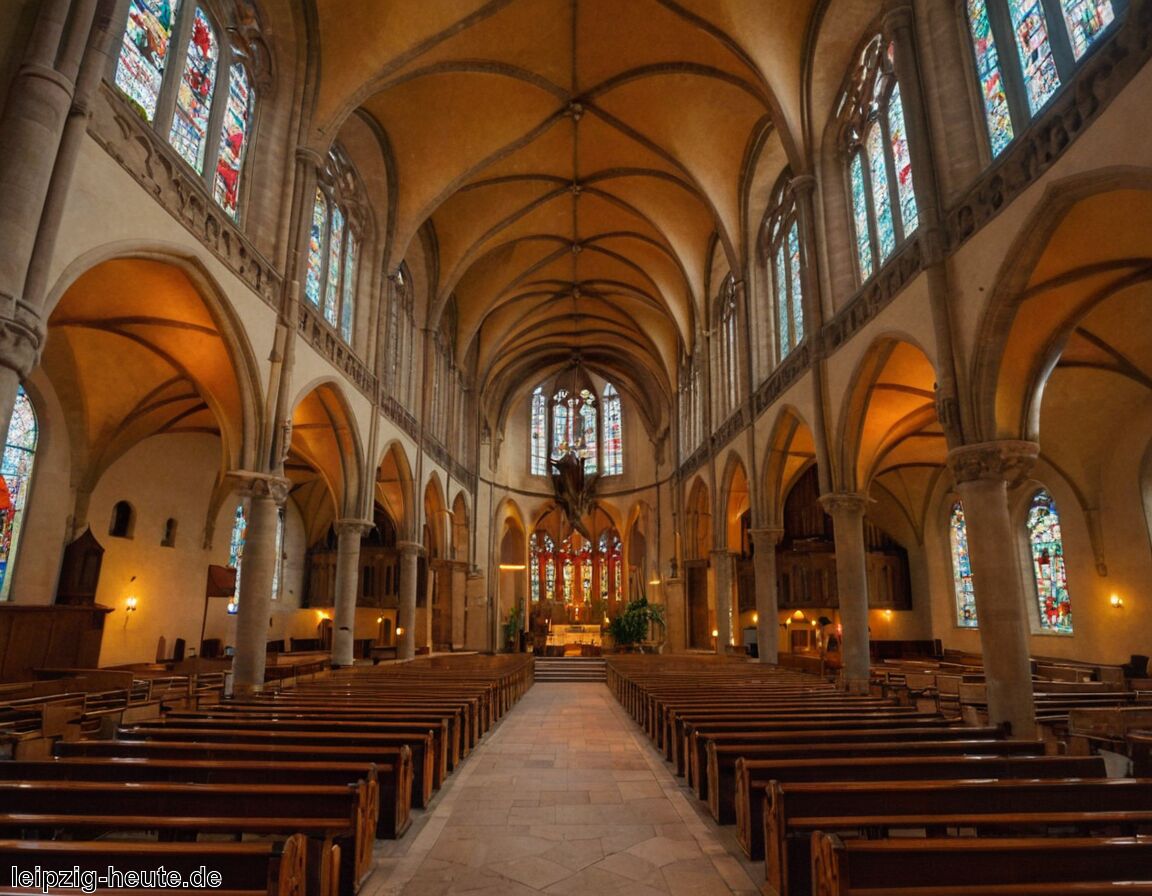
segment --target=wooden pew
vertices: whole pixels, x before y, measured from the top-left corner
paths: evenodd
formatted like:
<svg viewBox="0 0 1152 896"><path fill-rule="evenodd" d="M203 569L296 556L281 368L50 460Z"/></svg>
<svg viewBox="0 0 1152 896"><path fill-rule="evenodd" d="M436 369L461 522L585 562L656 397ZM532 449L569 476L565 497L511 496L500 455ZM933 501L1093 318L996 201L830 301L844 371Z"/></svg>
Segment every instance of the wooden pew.
<svg viewBox="0 0 1152 896"><path fill-rule="evenodd" d="M738 841L747 856L753 860L763 859L765 854L764 789L772 780L782 784L842 781L883 781L929 779L1011 779L1089 778L1105 776L1105 763L1100 757L1032 756L1008 756L988 755L1001 743L1018 743L1008 741L975 745L976 753L962 753L958 755L904 755L879 757L859 755L849 759L825 758L794 758L771 760L750 760L742 757L737 760L735 811Z"/></svg>
<svg viewBox="0 0 1152 896"><path fill-rule="evenodd" d="M436 785L437 774L435 746L432 732L386 733L275 730L232 727L191 727L161 726L137 726L121 729L112 743L136 740L166 741L209 745L246 743L270 746L279 744L318 748L363 746L377 748L380 763L388 763L392 752L406 746L411 750L413 770L413 806L426 809ZM317 752L330 753L328 748Z"/></svg>
<svg viewBox="0 0 1152 896"><path fill-rule="evenodd" d="M1138 881L1146 888L1152 880L1152 837L1101 838L1013 838L842 840L834 834L813 834L812 867L813 896L937 896L940 886L973 888L961 892L968 896L991 896L1010 893L1040 896L1109 892L1090 888L1073 889L1076 884ZM1019 885L1017 890L993 890L993 885ZM1116 887L1115 892L1133 892L1126 888Z"/></svg>
<svg viewBox="0 0 1152 896"><path fill-rule="evenodd" d="M116 756L107 758L79 757L65 759L0 762L0 780L69 781L122 781L212 784L279 784L288 782L299 785L339 786L365 781L370 791L378 793L378 810L375 825L376 837L384 839L396 839L404 833L410 823L411 761L382 766L371 762L328 762L278 761L274 763L230 760L136 758Z"/></svg>
<svg viewBox="0 0 1152 896"><path fill-rule="evenodd" d="M309 840L308 857L311 893L330 893L330 881L339 880L341 894L352 894L372 870L375 819L378 807L365 783L333 787L298 785L212 785L159 783L154 782L26 781L0 783L0 832L23 839L44 839L43 835L64 832L89 836L115 831L159 831L178 838L208 833L289 835L302 832Z"/></svg>
<svg viewBox="0 0 1152 896"><path fill-rule="evenodd" d="M34 868L53 872L66 871L84 873L86 881L77 880L71 889L92 891L90 884L98 885L100 893L105 893L115 881L100 884L99 876L107 876L110 865L119 873L154 872L159 868L179 874L182 882L188 882L201 867L220 874L221 886L194 888L202 891L272 896L306 896L306 841L303 835L295 834L278 841L231 843L167 843L108 841L38 841L0 840L0 879L8 879L8 887L2 892L15 892L21 881L10 880L12 867L31 875ZM42 878L22 887L24 892L58 892L62 887L48 886ZM124 892L139 892L134 886L120 886ZM171 888L163 884L156 891Z"/></svg>
<svg viewBox="0 0 1152 896"><path fill-rule="evenodd" d="M998 828L1006 832L1032 826L1127 826L1152 824L1152 779L1058 779L1050 780L963 780L835 782L782 784L773 780L765 789L764 810L766 880L783 896L809 893L812 833L816 831L867 830L871 836L885 836L890 829L924 829L942 834L945 828Z"/></svg>

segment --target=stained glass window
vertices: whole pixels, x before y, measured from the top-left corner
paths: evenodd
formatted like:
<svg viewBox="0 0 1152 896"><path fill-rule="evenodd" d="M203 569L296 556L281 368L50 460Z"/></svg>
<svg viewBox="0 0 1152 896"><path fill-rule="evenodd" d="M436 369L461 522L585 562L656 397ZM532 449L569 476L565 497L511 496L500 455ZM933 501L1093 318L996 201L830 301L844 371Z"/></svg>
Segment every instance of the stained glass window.
<svg viewBox="0 0 1152 896"><path fill-rule="evenodd" d="M1041 0L1008 0L1008 6L1026 89L1029 109L1033 115L1044 106L1059 87L1061 83L1049 39L1047 23Z"/></svg>
<svg viewBox="0 0 1152 896"><path fill-rule="evenodd" d="M613 384L607 383L603 395L604 469L605 475L621 475L623 471L622 420L621 399Z"/></svg>
<svg viewBox="0 0 1152 896"><path fill-rule="evenodd" d="M1062 9L1074 56L1076 60L1080 59L1099 35L1111 24L1115 17L1112 0L1061 0Z"/></svg>
<svg viewBox="0 0 1152 896"><path fill-rule="evenodd" d="M580 601L586 605L591 602L592 592L592 577L593 569L591 549L585 542L581 547L579 554L580 572Z"/></svg>
<svg viewBox="0 0 1152 896"><path fill-rule="evenodd" d="M308 300L314 305L320 305L321 281L324 258L324 248L327 236L327 199L322 191L317 189L312 217L308 250L308 262L305 285L305 293Z"/></svg>
<svg viewBox="0 0 1152 896"><path fill-rule="evenodd" d="M575 573L574 564L570 552L570 545L567 541L565 544L565 556L562 565L562 571L563 593L562 597L565 602L571 602L575 596Z"/></svg>
<svg viewBox="0 0 1152 896"><path fill-rule="evenodd" d="M540 558L539 539L537 533L533 533L529 539L530 563L530 574L529 578L530 590L530 599L532 603L538 603L541 597L540 578Z"/></svg>
<svg viewBox="0 0 1152 896"><path fill-rule="evenodd" d="M792 330L792 345L798 344L804 338L804 330L802 300L801 264L800 247L797 225L794 221L788 233L789 270L791 275L790 290L791 294L790 299Z"/></svg>
<svg viewBox="0 0 1152 896"><path fill-rule="evenodd" d="M233 527L230 540L229 566L236 570L236 595L239 596L242 561L244 549L247 524L243 505L238 503L233 519Z"/></svg>
<svg viewBox="0 0 1152 896"><path fill-rule="evenodd" d="M345 342L351 342L354 317L356 277L357 272L359 251L359 244L354 234L349 231L347 239L347 247L344 266L343 295L340 312L340 330Z"/></svg>
<svg viewBox="0 0 1152 896"><path fill-rule="evenodd" d="M609 597L609 571L608 548L608 537L607 533L603 533L600 538L598 544L599 568L599 582L600 596L602 600L607 601Z"/></svg>
<svg viewBox="0 0 1152 896"><path fill-rule="evenodd" d="M870 235L868 206L862 157L862 153L858 152L853 155L850 165L852 204L856 238L858 263L861 279L866 280L872 275L874 267Z"/></svg>
<svg viewBox="0 0 1152 896"><path fill-rule="evenodd" d="M23 387L18 387L12 415L6 437L3 455L0 465L0 601L10 600L13 563L17 553L28 495L38 438L38 428L35 413Z"/></svg>
<svg viewBox="0 0 1152 896"><path fill-rule="evenodd" d="M897 192L902 226L905 233L910 233L918 227L918 210L913 183L911 160L908 146L903 107L898 82L893 88L889 101L888 110L889 136L896 177Z"/></svg>
<svg viewBox="0 0 1152 896"><path fill-rule="evenodd" d="M787 311L788 275L783 243L777 249L775 263L775 290L777 321L778 353L781 360L789 353L791 346L791 335L789 318Z"/></svg>
<svg viewBox="0 0 1152 896"><path fill-rule="evenodd" d="M246 72L242 65L234 64L230 69L228 98L224 115L213 190L214 199L229 216L236 220L238 214L239 180L246 148L252 101L251 93Z"/></svg>
<svg viewBox="0 0 1152 896"><path fill-rule="evenodd" d="M555 601L556 595L555 544L550 536L544 535L544 564L545 598L549 601Z"/></svg>
<svg viewBox="0 0 1152 896"><path fill-rule="evenodd" d="M871 195L876 226L879 259L881 264L889 258L896 246L896 235L892 204L887 174L885 147L883 141L883 135L879 124L874 124L868 131L865 140Z"/></svg>
<svg viewBox="0 0 1152 896"><path fill-rule="evenodd" d="M949 524L949 531L958 626L974 628L978 625L971 571L965 516L961 502L957 501L953 506Z"/></svg>
<svg viewBox="0 0 1152 896"><path fill-rule="evenodd" d="M337 322L341 260L343 256L345 222L343 213L338 205L334 205L332 209L329 240L329 254L327 266L327 281L324 304L324 317L331 324L335 326Z"/></svg>
<svg viewBox="0 0 1152 896"><path fill-rule="evenodd" d="M169 139L174 148L197 173L203 172L209 117L214 93L219 49L215 31L203 11L198 6L195 12L182 75L178 90L175 110Z"/></svg>
<svg viewBox="0 0 1152 896"><path fill-rule="evenodd" d="M179 0L129 0L128 17L114 78L116 85L140 111L148 123L154 120L168 56L173 28L178 11Z"/></svg>
<svg viewBox="0 0 1152 896"><path fill-rule="evenodd" d="M285 515L285 509L281 506L278 510L275 544L275 558L271 594L273 600L279 599L281 591L281 584L283 579L284 561Z"/></svg>
<svg viewBox="0 0 1152 896"><path fill-rule="evenodd" d="M1014 137L1014 133L1001 70L997 46L989 19L986 0L967 0L967 15L972 39L978 77L980 82L986 123L993 157L998 156Z"/></svg>
<svg viewBox="0 0 1152 896"><path fill-rule="evenodd" d="M598 468L598 441L597 430L598 416L595 397L587 390L581 390L581 404L579 412L581 431L581 448L580 453L584 461L585 472L590 475L595 473Z"/></svg>
<svg viewBox="0 0 1152 896"><path fill-rule="evenodd" d="M547 475L547 468L546 432L547 428L547 401L542 387L538 387L532 394L530 440L531 470L532 475Z"/></svg>
<svg viewBox="0 0 1152 896"><path fill-rule="evenodd" d="M1060 521L1054 500L1047 490L1041 489L1033 497L1028 511L1027 524L1039 612L1041 630L1059 633L1073 633L1072 620L1064 558Z"/></svg>
<svg viewBox="0 0 1152 896"><path fill-rule="evenodd" d="M570 432L567 400L568 394L566 390L559 390L553 398L552 431L552 458L557 459L563 456L568 450L570 446Z"/></svg>

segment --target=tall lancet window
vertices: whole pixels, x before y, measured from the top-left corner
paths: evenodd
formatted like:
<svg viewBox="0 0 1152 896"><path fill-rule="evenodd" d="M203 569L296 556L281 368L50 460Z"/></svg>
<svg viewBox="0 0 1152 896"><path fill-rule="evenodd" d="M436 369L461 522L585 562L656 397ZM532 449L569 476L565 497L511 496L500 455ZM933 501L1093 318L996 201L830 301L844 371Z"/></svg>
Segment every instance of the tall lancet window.
<svg viewBox="0 0 1152 896"><path fill-rule="evenodd" d="M968 539L964 511L961 501L956 501L952 508L949 523L949 534L952 562L957 620L957 625L961 627L975 628L978 624L968 546Z"/></svg>
<svg viewBox="0 0 1152 896"><path fill-rule="evenodd" d="M364 225L358 212L360 191L359 180L341 150L333 147L324 170L320 172L310 220L305 279L305 298L339 334L346 343L352 343L354 329L356 292L361 235Z"/></svg>
<svg viewBox="0 0 1152 896"><path fill-rule="evenodd" d="M604 475L621 475L623 471L623 452L621 398L616 389L611 383L607 383L603 392L602 405L604 444Z"/></svg>
<svg viewBox="0 0 1152 896"><path fill-rule="evenodd" d="M782 361L804 339L803 288L803 260L795 199L787 185L791 174L785 173L774 190L765 231L766 248L773 295L773 313L776 329L777 360Z"/></svg>
<svg viewBox="0 0 1152 896"><path fill-rule="evenodd" d="M253 23L247 22L241 27L215 21L207 5L177 0L128 0L126 24L113 75L114 85L145 121L160 131L218 204L233 220L239 217L241 175L255 106L252 65L259 41L252 42Z"/></svg>
<svg viewBox="0 0 1152 896"><path fill-rule="evenodd" d="M1128 4L1128 0L965 0L965 12L992 157L998 156L1035 115L1045 108L1099 39L1105 35Z"/></svg>
<svg viewBox="0 0 1152 896"><path fill-rule="evenodd" d="M18 387L15 404L7 434L0 469L0 601L11 600L11 592L13 562L17 554L22 526L27 506L28 496L38 438L38 428L35 413L23 387Z"/></svg>
<svg viewBox="0 0 1152 896"><path fill-rule="evenodd" d="M532 475L547 475L547 400L542 385L534 390L531 400L530 443L531 471Z"/></svg>
<svg viewBox="0 0 1152 896"><path fill-rule="evenodd" d="M918 228L918 213L902 98L894 67L896 47L878 35L865 47L840 102L838 117L841 123L841 144L847 161L846 180L851 204L858 272L861 281L867 280L892 256L896 248Z"/></svg>
<svg viewBox="0 0 1152 896"><path fill-rule="evenodd" d="M1038 605L1040 628L1045 631L1070 634L1073 630L1060 520L1054 500L1048 490L1042 489L1035 493L1030 504L1027 519L1027 526Z"/></svg>

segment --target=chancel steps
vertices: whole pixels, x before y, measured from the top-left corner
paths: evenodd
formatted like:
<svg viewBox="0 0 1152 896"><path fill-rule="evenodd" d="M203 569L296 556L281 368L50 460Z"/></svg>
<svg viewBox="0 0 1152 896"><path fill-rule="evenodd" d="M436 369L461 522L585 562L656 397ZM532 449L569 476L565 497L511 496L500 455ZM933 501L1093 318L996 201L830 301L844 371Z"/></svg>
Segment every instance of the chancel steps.
<svg viewBox="0 0 1152 896"><path fill-rule="evenodd" d="M605 664L604 659L597 657L535 657L535 683L560 682L606 682Z"/></svg>

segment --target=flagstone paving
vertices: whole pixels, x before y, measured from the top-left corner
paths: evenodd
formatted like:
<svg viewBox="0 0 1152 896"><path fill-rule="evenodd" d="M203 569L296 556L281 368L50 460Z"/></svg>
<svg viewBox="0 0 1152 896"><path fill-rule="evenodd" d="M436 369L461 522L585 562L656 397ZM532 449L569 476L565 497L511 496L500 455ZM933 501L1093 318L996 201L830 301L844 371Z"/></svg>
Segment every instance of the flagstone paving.
<svg viewBox="0 0 1152 896"><path fill-rule="evenodd" d="M703 896L707 894L757 894L756 878L762 867L739 859L732 828L717 828L690 790L682 786L604 685L581 683L536 684L461 766L403 840L378 842L376 869L361 890L361 896L431 896L460 893L507 896L538 893L559 894Z"/></svg>

